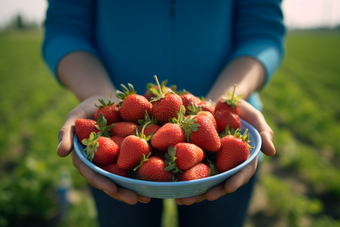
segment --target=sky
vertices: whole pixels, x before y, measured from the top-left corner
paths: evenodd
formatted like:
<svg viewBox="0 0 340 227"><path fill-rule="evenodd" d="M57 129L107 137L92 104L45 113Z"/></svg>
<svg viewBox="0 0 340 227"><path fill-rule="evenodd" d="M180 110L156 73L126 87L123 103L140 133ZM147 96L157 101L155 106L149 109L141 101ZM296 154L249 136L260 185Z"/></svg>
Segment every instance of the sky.
<svg viewBox="0 0 340 227"><path fill-rule="evenodd" d="M290 28L310 28L323 26L332 27L340 25L340 0L283 0L282 3L285 24ZM26 19L29 21L35 21L40 23L44 20L47 7L47 0L0 0L0 28L4 26L9 20L19 13Z"/></svg>

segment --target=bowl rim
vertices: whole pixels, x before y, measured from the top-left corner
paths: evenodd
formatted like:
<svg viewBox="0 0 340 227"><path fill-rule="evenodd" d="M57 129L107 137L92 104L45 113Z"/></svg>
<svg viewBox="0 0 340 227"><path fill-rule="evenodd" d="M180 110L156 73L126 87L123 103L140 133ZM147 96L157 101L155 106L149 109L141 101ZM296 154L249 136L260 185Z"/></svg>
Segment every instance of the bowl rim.
<svg viewBox="0 0 340 227"><path fill-rule="evenodd" d="M251 142L256 140L258 145L251 149L251 153L249 157L244 162L233 168L227 171L211 176L205 178L187 181L167 182L161 182L141 180L137 179L120 176L109 172L95 165L87 159L85 154L83 150L83 145L79 141L75 133L74 135L73 142L74 149L79 158L89 167L98 173L107 177L115 181L115 180L120 181L114 183L120 184L120 182L132 184L139 185L147 187L149 186L166 187L170 187L183 186L195 184L204 184L205 182L217 180L221 179L234 174L242 169L252 161L253 161L260 151L262 140L260 135L258 131L249 123L242 119L241 120L241 128L242 134L247 127L251 138Z"/></svg>

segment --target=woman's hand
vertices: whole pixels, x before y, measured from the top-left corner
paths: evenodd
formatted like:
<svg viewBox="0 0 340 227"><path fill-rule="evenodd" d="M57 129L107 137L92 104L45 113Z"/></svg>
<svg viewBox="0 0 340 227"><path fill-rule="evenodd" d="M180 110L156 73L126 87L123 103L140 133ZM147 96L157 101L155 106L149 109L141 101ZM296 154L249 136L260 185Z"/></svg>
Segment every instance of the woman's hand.
<svg viewBox="0 0 340 227"><path fill-rule="evenodd" d="M137 195L135 192L117 186L114 182L107 178L97 173L90 168L84 163L80 159L75 152L73 148L73 139L75 131L74 128L75 121L79 118L84 118L93 119L94 114L97 108L93 104L99 104L98 99L103 97L96 96L92 96L84 101L69 113L66 119L65 123L59 132L58 136L59 142L57 149L57 154L61 157L65 157L71 153L72 160L73 164L78 170L80 174L84 177L91 186L98 189L103 191L107 194L113 198L131 205L135 204L139 201L144 203L148 203L151 198L146 197Z"/></svg>
<svg viewBox="0 0 340 227"><path fill-rule="evenodd" d="M201 195L186 198L176 199L176 203L179 205L189 205L200 202L206 199L212 201L217 199L225 194L234 192L240 187L248 183L248 182L255 172L257 167L257 156L253 161L238 172L229 178L224 182L210 189L205 193ZM271 156L275 154L275 149L274 145L272 141L274 135L272 130L266 122L261 112L257 110L247 102L242 100L240 104L240 108L239 117L248 122L256 128L259 133L261 137L262 141L261 151L267 156Z"/></svg>

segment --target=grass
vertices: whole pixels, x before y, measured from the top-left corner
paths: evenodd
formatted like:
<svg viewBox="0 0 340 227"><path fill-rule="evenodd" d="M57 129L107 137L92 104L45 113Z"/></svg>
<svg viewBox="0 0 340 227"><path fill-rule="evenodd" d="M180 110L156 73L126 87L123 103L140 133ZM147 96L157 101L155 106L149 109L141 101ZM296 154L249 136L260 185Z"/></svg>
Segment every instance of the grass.
<svg viewBox="0 0 340 227"><path fill-rule="evenodd" d="M334 227L340 226L340 169L340 146L337 142L340 131L340 104L337 99L340 95L340 66L337 59L340 59L340 33L295 33L289 35L287 41L287 55L282 65L271 82L260 94L264 104L264 114L268 122L274 130L277 155L264 160L261 179L258 186L261 190L264 206L259 207L254 199L255 208L246 226L298 226L315 227L319 226ZM97 226L94 204L88 193L86 183L73 166L70 157L58 158L55 151L58 143L57 134L68 112L79 103L71 92L57 84L42 60L40 48L41 44L41 33L33 32L0 33L0 107L0 226ZM72 183L68 198L70 202L69 215L60 216L57 193L62 173L68 173ZM177 216L174 200L165 200L165 208L162 227L177 227Z"/></svg>

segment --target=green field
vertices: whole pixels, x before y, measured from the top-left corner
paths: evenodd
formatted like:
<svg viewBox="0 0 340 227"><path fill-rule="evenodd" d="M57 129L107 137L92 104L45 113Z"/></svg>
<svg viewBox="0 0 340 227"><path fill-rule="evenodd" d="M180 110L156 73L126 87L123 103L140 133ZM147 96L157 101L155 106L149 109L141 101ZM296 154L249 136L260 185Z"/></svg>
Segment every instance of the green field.
<svg viewBox="0 0 340 227"><path fill-rule="evenodd" d="M260 169L260 177L250 208L250 216L246 227L268 226L291 227L340 227L340 144L338 140L340 133L340 66L340 33L331 32L323 33L301 32L288 34L286 57L281 67L271 82L260 94L264 103L264 115L276 134L274 140L277 150L277 155L265 159ZM70 157L60 159L56 154L57 134L68 112L79 103L72 93L58 84L51 75L42 60L40 47L41 43L41 32L12 32L0 34L0 117L0 226L97 226L93 201L87 190L87 184L72 165ZM60 214L57 191L60 187L60 179L63 174L70 177L72 184L68 197L70 204L68 215ZM169 211L164 215L163 227L177 226L172 223L175 215L171 209L171 201L167 201Z"/></svg>

